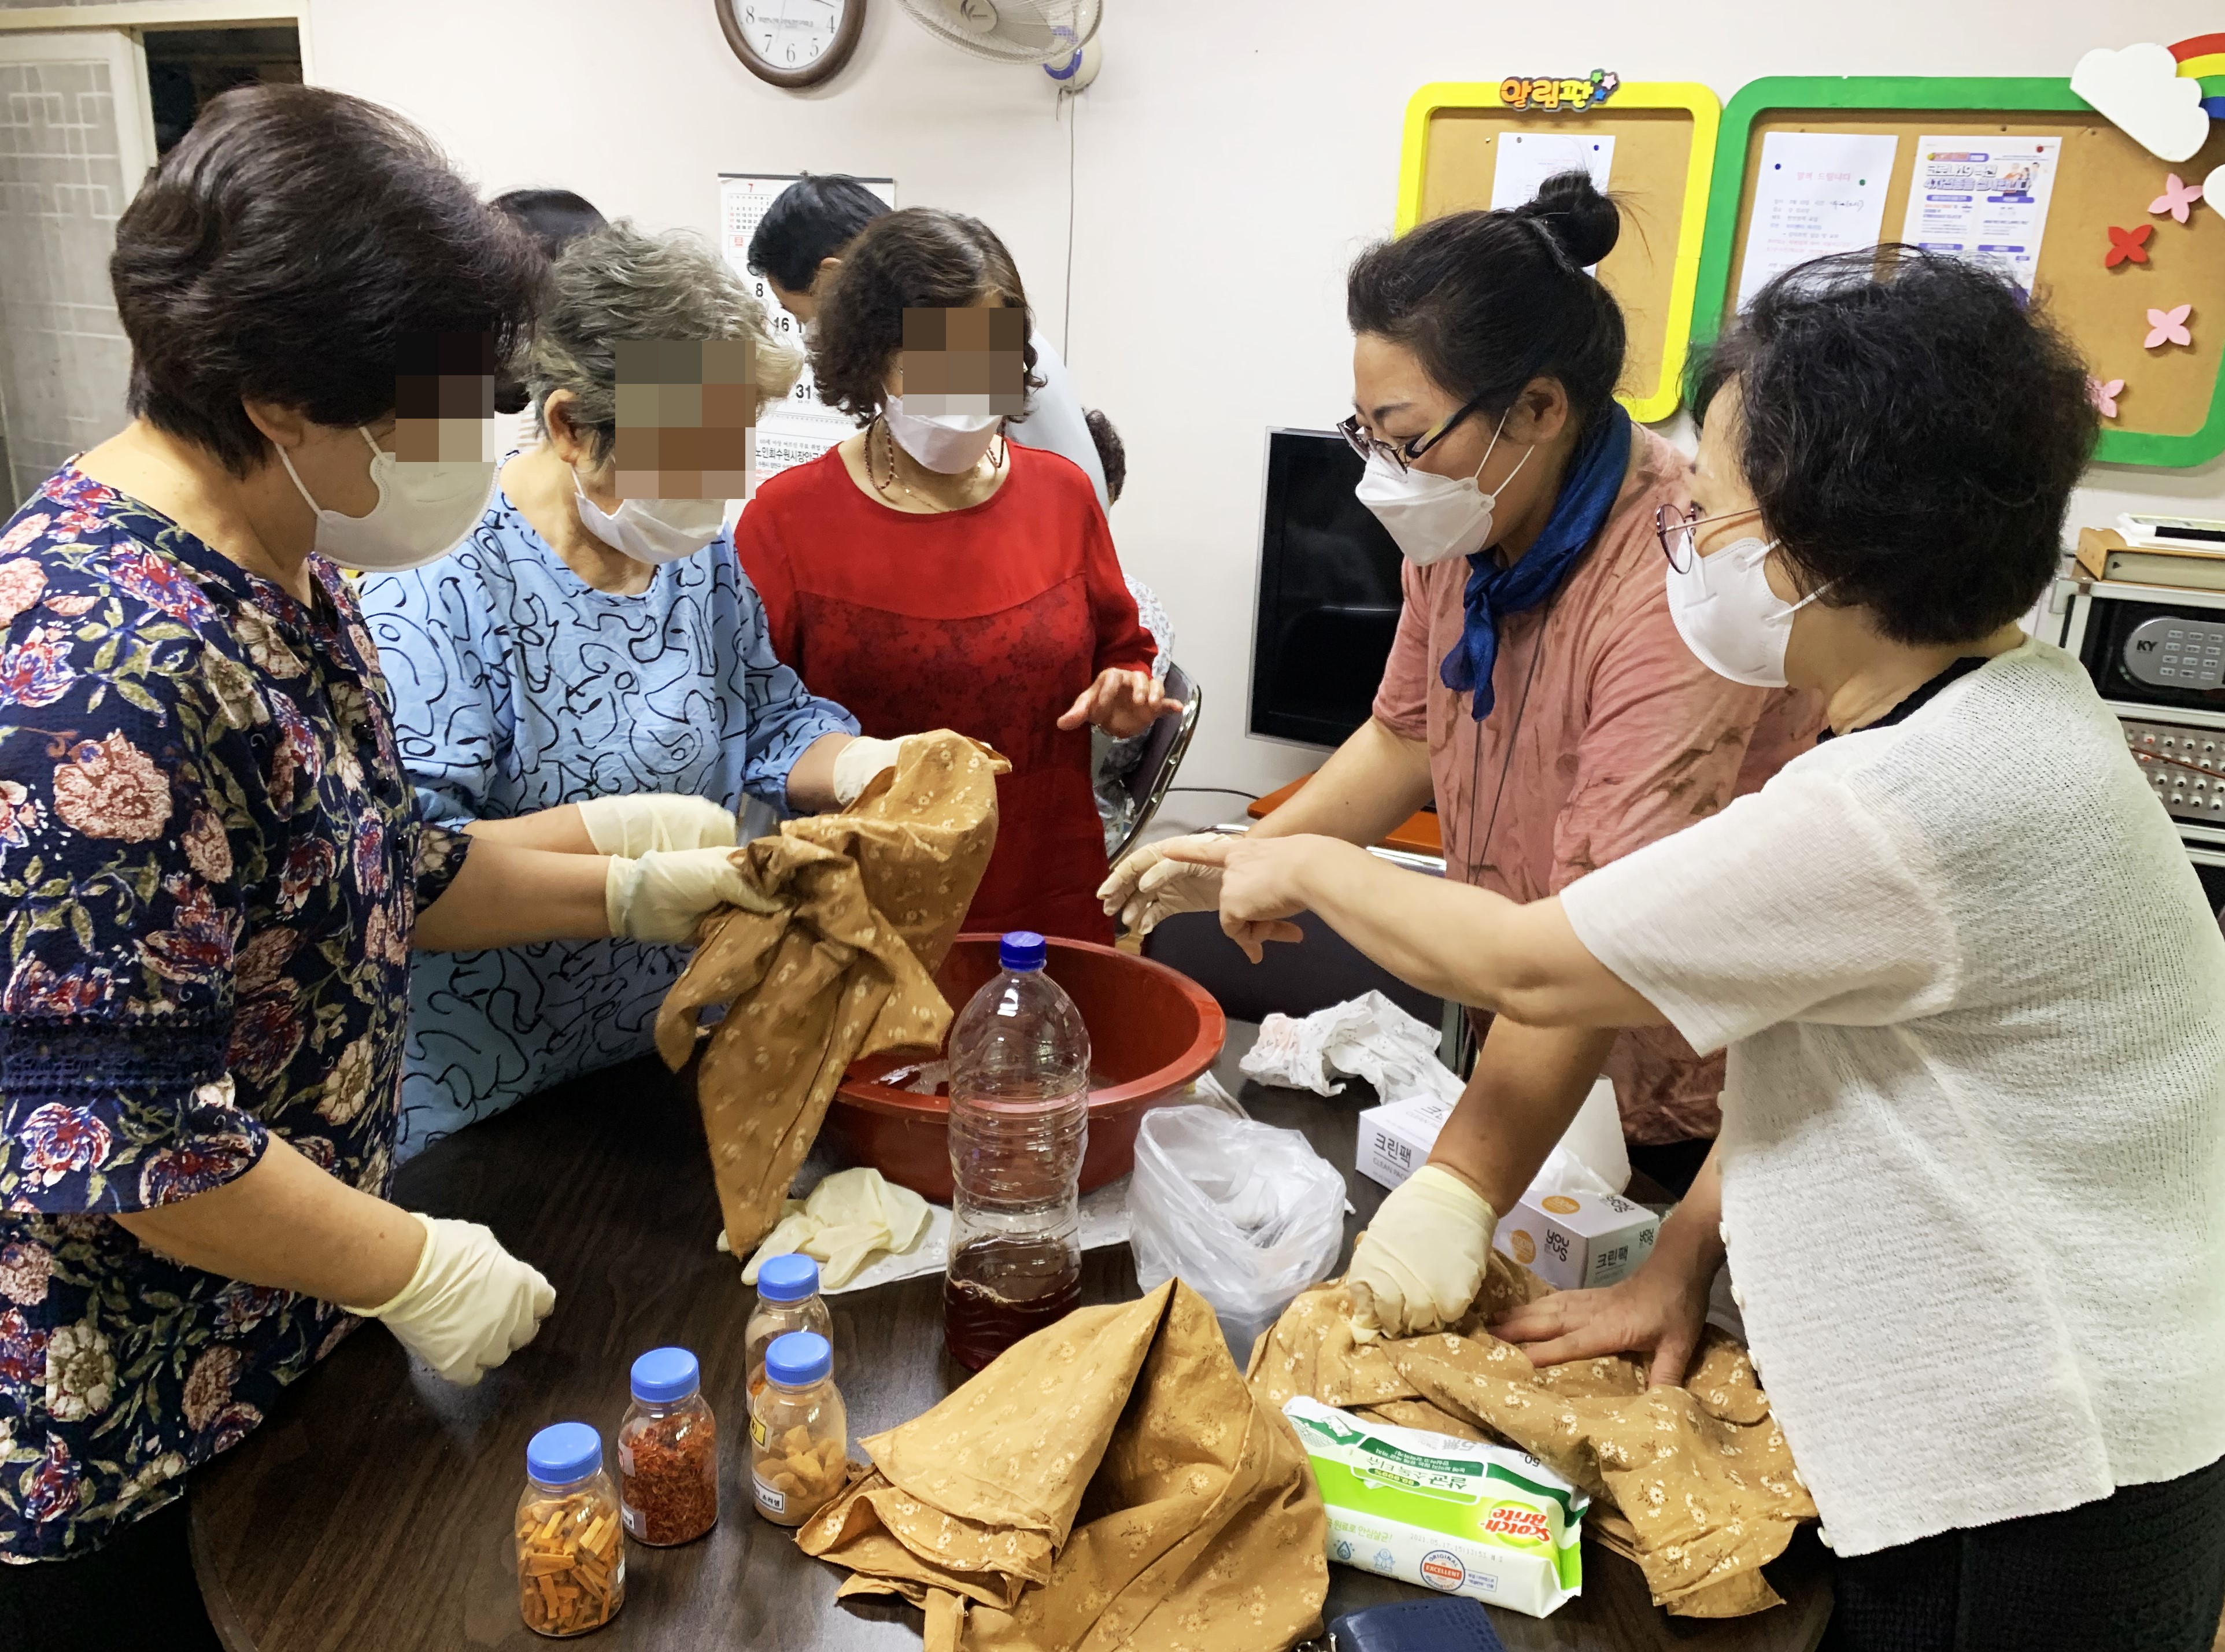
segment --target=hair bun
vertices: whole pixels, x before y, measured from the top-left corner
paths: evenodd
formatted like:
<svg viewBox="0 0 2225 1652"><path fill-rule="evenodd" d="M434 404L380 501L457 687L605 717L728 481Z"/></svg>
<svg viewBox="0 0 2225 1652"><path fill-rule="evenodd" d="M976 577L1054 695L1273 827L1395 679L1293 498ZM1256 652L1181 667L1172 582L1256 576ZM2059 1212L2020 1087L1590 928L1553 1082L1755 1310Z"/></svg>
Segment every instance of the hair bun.
<svg viewBox="0 0 2225 1652"><path fill-rule="evenodd" d="M1600 192L1587 172L1573 168L1546 178L1532 201L1513 209L1517 215L1535 219L1578 269L1588 268L1604 259L1619 242L1620 214L1613 201Z"/></svg>

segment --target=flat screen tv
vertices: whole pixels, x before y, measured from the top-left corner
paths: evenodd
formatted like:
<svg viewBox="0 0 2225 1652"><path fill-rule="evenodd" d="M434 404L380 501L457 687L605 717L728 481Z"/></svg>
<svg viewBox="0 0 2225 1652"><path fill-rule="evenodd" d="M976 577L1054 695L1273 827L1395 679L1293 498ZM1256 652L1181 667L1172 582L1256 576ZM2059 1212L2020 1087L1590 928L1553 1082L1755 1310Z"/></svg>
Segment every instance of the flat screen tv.
<svg viewBox="0 0 2225 1652"><path fill-rule="evenodd" d="M1401 607L1400 554L1388 534L1353 494L1364 465L1338 433L1277 427L1270 430L1248 729L1257 735L1326 746L1336 746L1367 719L1393 639Z"/></svg>

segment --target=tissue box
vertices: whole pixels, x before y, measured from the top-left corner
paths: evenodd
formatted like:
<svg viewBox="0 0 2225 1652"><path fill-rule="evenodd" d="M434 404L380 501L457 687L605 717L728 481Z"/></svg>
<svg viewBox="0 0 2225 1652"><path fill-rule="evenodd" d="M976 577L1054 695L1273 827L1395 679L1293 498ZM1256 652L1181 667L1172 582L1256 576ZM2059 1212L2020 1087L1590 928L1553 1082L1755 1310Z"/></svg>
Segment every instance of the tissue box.
<svg viewBox="0 0 2225 1652"><path fill-rule="evenodd" d="M1383 1186L1395 1188L1426 1162L1441 1130L1458 1103L1455 1097L1410 1097L1359 1113L1355 1170ZM1603 1078L1596 1081L1556 1151L1582 1161L1568 1169L1591 1171L1601 1191L1626 1186L1629 1172L1613 1083ZM1539 1176L1548 1188L1562 1185L1555 1177L1556 1161L1550 1160Z"/></svg>
<svg viewBox="0 0 2225 1652"><path fill-rule="evenodd" d="M1379 1106L1359 1113L1356 1171L1386 1187L1396 1187L1426 1162L1437 1136L1454 1110L1457 1098L1423 1098Z"/></svg>
<svg viewBox="0 0 2225 1652"><path fill-rule="evenodd" d="M1527 1196L1499 1225L1493 1246L1557 1289L1592 1288L1614 1283L1635 1269L1650 1254L1658 1237L1660 1218L1651 1210L1616 1195L1556 1193L1537 1198Z"/></svg>

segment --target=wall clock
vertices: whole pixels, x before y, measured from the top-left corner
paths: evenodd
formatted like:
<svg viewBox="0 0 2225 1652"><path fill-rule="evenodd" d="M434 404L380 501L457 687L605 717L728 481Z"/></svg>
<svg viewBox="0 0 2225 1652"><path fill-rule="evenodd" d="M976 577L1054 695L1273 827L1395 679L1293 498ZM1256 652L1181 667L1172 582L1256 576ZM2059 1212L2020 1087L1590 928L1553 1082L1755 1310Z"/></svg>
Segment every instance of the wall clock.
<svg viewBox="0 0 2225 1652"><path fill-rule="evenodd" d="M770 84L792 91L815 85L832 77L848 61L862 31L867 0L714 0L719 24L732 49L751 72Z"/></svg>

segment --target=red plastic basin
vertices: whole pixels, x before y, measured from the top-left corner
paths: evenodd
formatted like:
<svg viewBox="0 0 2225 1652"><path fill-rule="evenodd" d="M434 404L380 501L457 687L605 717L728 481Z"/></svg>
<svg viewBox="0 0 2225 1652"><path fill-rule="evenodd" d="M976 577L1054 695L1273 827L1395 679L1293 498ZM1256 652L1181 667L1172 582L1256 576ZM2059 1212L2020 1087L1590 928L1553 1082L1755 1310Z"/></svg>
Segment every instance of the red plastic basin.
<svg viewBox="0 0 2225 1652"><path fill-rule="evenodd" d="M1225 1044L1226 1018L1217 1002L1196 983L1161 964L1096 944L1053 938L1049 940L1048 973L1073 997L1090 1033L1093 1071L1113 1082L1092 1092L1081 1188L1087 1192L1126 1174L1132 1168L1136 1135L1144 1114L1211 1067ZM919 1094L877 1082L881 1076L920 1062L917 1054L884 1054L853 1064L829 1106L825 1127L854 1160L935 1201L948 1202L954 1193L947 1141L948 1097ZM998 972L998 935L976 933L960 936L935 978L955 1013Z"/></svg>

